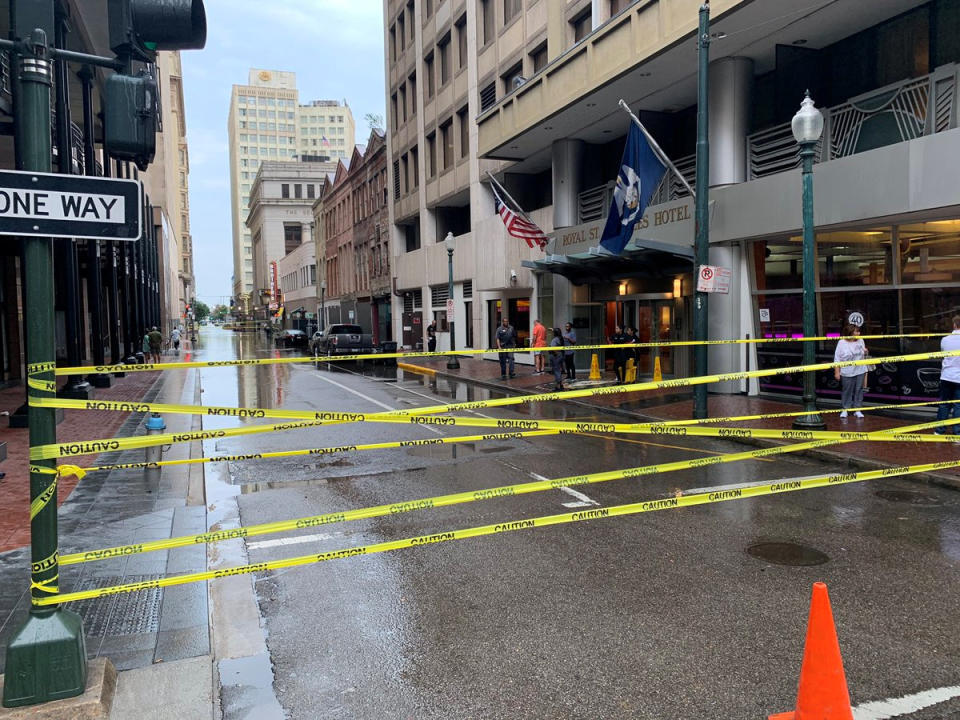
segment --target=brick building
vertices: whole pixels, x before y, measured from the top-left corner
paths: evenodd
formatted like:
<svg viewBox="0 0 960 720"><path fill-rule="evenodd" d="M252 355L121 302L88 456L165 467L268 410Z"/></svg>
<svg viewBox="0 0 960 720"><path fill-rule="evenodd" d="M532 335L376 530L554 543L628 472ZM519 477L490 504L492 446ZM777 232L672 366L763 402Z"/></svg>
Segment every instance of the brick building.
<svg viewBox="0 0 960 720"><path fill-rule="evenodd" d="M327 184L314 206L315 223L318 230L316 256L322 264L318 301L324 325L340 322L356 322L373 333L376 343L392 339L391 306L391 274L389 262L386 151L385 137L381 131L373 129L365 146L357 145L347 162L341 161L331 182Z"/></svg>

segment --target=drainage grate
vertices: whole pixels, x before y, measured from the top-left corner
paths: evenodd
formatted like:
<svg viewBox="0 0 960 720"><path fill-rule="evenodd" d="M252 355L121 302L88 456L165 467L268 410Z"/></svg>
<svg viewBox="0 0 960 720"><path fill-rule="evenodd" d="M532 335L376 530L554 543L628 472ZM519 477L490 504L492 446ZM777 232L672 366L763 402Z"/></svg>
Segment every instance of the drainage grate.
<svg viewBox="0 0 960 720"><path fill-rule="evenodd" d="M876 496L888 501L911 504L921 506L938 506L942 505L942 501L932 496L917 491L901 490L880 490L875 492Z"/></svg>
<svg viewBox="0 0 960 720"><path fill-rule="evenodd" d="M751 556L774 564L790 566L813 566L826 563L829 559L827 555L813 548L799 544L784 542L758 543L750 546L745 550Z"/></svg>
<svg viewBox="0 0 960 720"><path fill-rule="evenodd" d="M71 605L71 609L79 613L83 619L85 634L89 637L96 637L153 633L159 631L162 594L162 588L150 588L135 592L118 594L105 598L96 598L80 601ZM76 591L88 590L159 579L161 575L128 575L124 576L107 576L87 578L78 584Z"/></svg>

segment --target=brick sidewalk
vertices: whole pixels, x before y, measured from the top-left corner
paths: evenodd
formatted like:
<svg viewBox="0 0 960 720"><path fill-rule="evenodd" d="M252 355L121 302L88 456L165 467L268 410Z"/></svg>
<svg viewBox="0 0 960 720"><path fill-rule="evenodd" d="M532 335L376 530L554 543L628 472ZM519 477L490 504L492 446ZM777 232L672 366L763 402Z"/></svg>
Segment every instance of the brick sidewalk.
<svg viewBox="0 0 960 720"><path fill-rule="evenodd" d="M6 477L0 480L0 553L29 543L29 479L28 464L29 442L28 429L3 427L0 431L0 442L7 442L7 459L0 464L0 471L6 472ZM64 410L64 419L56 428L57 441L89 440L113 437L130 414L111 411ZM111 388L95 389L96 400L141 401L159 377L160 371L129 373L124 378L115 378ZM0 411L5 410L12 413L25 402L25 388L21 385L0 390ZM65 477L59 484L58 501L60 505L70 495L78 481L76 477ZM85 456L69 460L71 464L87 467L93 463L95 456ZM61 386L67 378L58 378L58 382Z"/></svg>
<svg viewBox="0 0 960 720"><path fill-rule="evenodd" d="M957 459L960 454L960 445L952 443L872 442L855 442L818 450L811 453L827 460L860 467L884 467L920 464ZM455 378L505 392L518 394L551 392L554 378L548 373L537 376L528 365L516 365L517 378L502 381L498 362L476 358L459 358L461 369L446 369L446 359L413 358L400 362L410 368L416 366L441 376ZM678 420L692 418L692 397L689 391L680 393L670 390L655 390L641 393L628 393L575 400L574 402L643 419ZM725 417L797 411L801 409L800 402L793 403L742 395L711 394L708 398L708 412L711 417ZM931 421L936 417L931 413L895 416L891 411L868 413L864 419L840 419L838 413L826 413L822 416L828 430L876 431ZM780 429L789 429L794 418L776 418L768 420L725 423L722 426ZM927 475L940 483L960 488L960 469L946 469ZM615 379L612 373L604 371L602 385L611 386ZM582 379L573 384L567 384L567 390L591 386ZM772 440L758 440L751 443L765 446L783 444ZM823 404L824 408L838 407L833 404Z"/></svg>

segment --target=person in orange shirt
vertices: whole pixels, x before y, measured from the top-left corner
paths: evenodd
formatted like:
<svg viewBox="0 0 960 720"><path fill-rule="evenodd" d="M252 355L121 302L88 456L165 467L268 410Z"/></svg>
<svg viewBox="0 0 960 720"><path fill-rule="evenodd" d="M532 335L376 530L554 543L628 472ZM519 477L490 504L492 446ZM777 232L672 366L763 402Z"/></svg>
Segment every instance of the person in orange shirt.
<svg viewBox="0 0 960 720"><path fill-rule="evenodd" d="M542 348L547 346L546 333L546 329L539 319L536 319L534 324L532 333L533 339L533 348ZM545 352L534 352L535 369L535 374L542 374L544 371L545 360L544 358Z"/></svg>

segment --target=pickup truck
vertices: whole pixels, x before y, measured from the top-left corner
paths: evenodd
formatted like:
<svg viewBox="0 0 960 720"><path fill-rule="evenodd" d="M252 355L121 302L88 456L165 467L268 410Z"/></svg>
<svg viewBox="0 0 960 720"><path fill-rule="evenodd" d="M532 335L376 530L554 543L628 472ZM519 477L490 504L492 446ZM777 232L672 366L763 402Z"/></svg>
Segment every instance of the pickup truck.
<svg viewBox="0 0 960 720"><path fill-rule="evenodd" d="M315 333L310 343L310 348L314 356L356 354L368 354L376 352L371 334L364 333L361 326L352 324L334 324L324 330Z"/></svg>

